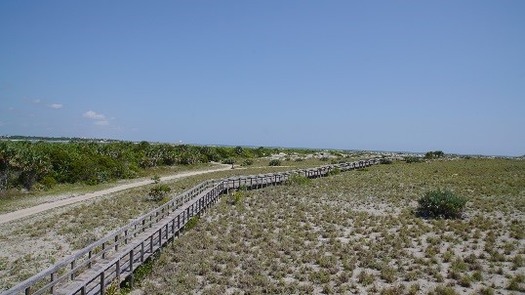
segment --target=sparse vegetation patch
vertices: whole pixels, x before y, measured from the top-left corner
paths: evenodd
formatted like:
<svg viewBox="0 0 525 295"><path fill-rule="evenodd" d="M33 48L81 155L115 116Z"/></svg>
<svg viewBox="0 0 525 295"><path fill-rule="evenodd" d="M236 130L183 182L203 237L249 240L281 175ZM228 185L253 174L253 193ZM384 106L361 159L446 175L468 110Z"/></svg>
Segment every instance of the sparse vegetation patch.
<svg viewBox="0 0 525 295"><path fill-rule="evenodd" d="M254 190L242 197L242 207L232 206L231 199L225 198L205 214L193 230L187 231L160 255L149 276L139 282L139 288L150 294L165 294L167 289L176 294L445 294L519 294L523 289L525 242L520 236L518 228L524 228L525 201L522 196L525 189L525 162L516 161L471 159L454 161L431 161L415 165L398 162L370 167L363 173L358 171L343 173L335 177L309 179L307 186L295 181L286 185ZM415 216L411 210L421 197L444 182L455 193L469 200L468 216L461 220L440 218L424 219Z"/></svg>

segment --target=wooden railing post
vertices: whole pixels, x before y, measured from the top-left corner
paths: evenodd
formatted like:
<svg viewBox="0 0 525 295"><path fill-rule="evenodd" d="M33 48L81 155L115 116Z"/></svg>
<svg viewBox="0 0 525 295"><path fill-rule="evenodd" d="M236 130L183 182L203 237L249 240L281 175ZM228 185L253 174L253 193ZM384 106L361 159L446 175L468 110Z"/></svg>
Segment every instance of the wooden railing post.
<svg viewBox="0 0 525 295"><path fill-rule="evenodd" d="M120 267L120 260L119 258L116 262L116 280L117 284L120 283L120 276L121 272Z"/></svg>
<svg viewBox="0 0 525 295"><path fill-rule="evenodd" d="M71 270L70 279L73 280L74 278L74 272L73 270L75 266L75 260L72 260L70 266L71 264Z"/></svg>
<svg viewBox="0 0 525 295"><path fill-rule="evenodd" d="M141 263L145 262L144 261L144 241L142 241L141 246L141 250L140 255Z"/></svg>
<svg viewBox="0 0 525 295"><path fill-rule="evenodd" d="M153 235L151 235L150 238L150 254L153 254Z"/></svg>
<svg viewBox="0 0 525 295"><path fill-rule="evenodd" d="M53 283L55 278L55 272L53 272L52 274L51 272L50 282ZM52 295L53 293L54 295L54 285L52 285L50 290Z"/></svg>
<svg viewBox="0 0 525 295"><path fill-rule="evenodd" d="M105 271L103 270L100 274L100 294L103 295L105 294Z"/></svg>
<svg viewBox="0 0 525 295"><path fill-rule="evenodd" d="M130 287L133 288L134 284L133 264L134 257L134 253L133 249L131 249L130 254L130 259L129 257L130 265L130 283Z"/></svg>

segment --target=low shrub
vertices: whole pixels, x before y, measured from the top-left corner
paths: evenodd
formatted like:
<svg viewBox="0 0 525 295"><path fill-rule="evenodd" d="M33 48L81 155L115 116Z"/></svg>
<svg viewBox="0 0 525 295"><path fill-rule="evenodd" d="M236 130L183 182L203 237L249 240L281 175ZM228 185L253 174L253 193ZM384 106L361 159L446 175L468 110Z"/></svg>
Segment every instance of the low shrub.
<svg viewBox="0 0 525 295"><path fill-rule="evenodd" d="M235 205L240 203L244 197L245 192L246 191L241 189L237 191L236 191L231 194L230 195L229 202L231 205Z"/></svg>
<svg viewBox="0 0 525 295"><path fill-rule="evenodd" d="M336 167L332 169L331 169L328 174L328 175L332 176L333 175L337 175L341 173L341 172L340 168Z"/></svg>
<svg viewBox="0 0 525 295"><path fill-rule="evenodd" d="M195 227L200 219L200 217L198 216L194 216L190 218L184 227L185 230L189 230Z"/></svg>
<svg viewBox="0 0 525 295"><path fill-rule="evenodd" d="M424 196L419 199L418 202L419 206L417 210L418 214L423 217L444 218L460 218L462 214L467 201L465 198L456 195L450 191L446 190L427 191Z"/></svg>
<svg viewBox="0 0 525 295"><path fill-rule="evenodd" d="M164 184L158 184L156 185L150 189L150 191L148 194L150 198L149 199L149 200L154 201L158 201L163 200L166 195L171 191L171 189L168 185Z"/></svg>
<svg viewBox="0 0 525 295"><path fill-rule="evenodd" d="M310 183L311 180L305 176L303 175L297 174L293 174L289 176L289 177L285 182L286 185L305 185L309 183Z"/></svg>
<svg viewBox="0 0 525 295"><path fill-rule="evenodd" d="M52 176L46 175L48 176L43 177L41 181L40 180L40 184L42 184L46 190L49 189L53 188L56 184L57 186L57 181Z"/></svg>
<svg viewBox="0 0 525 295"><path fill-rule="evenodd" d="M247 159L243 161L241 165L244 166L251 166L253 164L253 160L249 159Z"/></svg>
<svg viewBox="0 0 525 295"><path fill-rule="evenodd" d="M425 156L426 159L431 159L440 158L444 157L444 152L442 151L430 151L426 153Z"/></svg>
<svg viewBox="0 0 525 295"><path fill-rule="evenodd" d="M405 157L405 162L408 163L418 163L422 161L420 157L417 157L412 156L408 157Z"/></svg>
<svg viewBox="0 0 525 295"><path fill-rule="evenodd" d="M227 164L232 165L235 163L235 160L230 158L226 159L225 158L222 162L223 164Z"/></svg>
<svg viewBox="0 0 525 295"><path fill-rule="evenodd" d="M452 287L448 286L436 286L436 287L433 292L428 293L430 294L435 295L454 295L458 294Z"/></svg>
<svg viewBox="0 0 525 295"><path fill-rule="evenodd" d="M393 163L391 159L385 158L381 158L380 160L380 164L391 164Z"/></svg>
<svg viewBox="0 0 525 295"><path fill-rule="evenodd" d="M269 162L269 166L279 166L281 165L281 161L277 159L274 159Z"/></svg>

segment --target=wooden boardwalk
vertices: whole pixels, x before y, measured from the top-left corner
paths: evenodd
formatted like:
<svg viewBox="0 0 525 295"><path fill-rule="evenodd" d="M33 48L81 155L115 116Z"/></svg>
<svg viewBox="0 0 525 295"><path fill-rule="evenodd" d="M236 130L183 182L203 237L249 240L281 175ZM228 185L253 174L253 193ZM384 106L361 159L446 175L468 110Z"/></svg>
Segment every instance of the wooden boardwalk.
<svg viewBox="0 0 525 295"><path fill-rule="evenodd" d="M314 168L293 170L285 172L255 175L235 177L218 180L205 181L175 197L167 203L135 220L47 269L6 291L0 295L23 294L58 294L62 295L77 294L87 295L104 294L107 287L113 283L120 283L127 279L133 282L133 272L149 258L167 243L179 235L191 218L204 212L220 198L221 194L241 188L256 189L285 182L291 175L300 175L310 178L314 178L326 176L336 169L344 171L367 167L379 163L379 159L370 159L355 162L330 165Z"/></svg>

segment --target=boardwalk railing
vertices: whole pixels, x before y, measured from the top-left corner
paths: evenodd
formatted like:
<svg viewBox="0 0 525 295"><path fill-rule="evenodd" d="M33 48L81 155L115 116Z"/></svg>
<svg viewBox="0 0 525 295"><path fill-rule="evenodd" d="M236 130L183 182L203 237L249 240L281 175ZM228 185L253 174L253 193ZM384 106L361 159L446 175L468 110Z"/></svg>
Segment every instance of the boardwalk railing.
<svg viewBox="0 0 525 295"><path fill-rule="evenodd" d="M134 220L127 225L110 233L103 238L80 250L49 268L11 288L0 295L23 294L104 294L107 286L113 282L119 283L128 277L132 277L133 271L165 244L178 235L189 220L194 216L199 214L217 201L221 194L240 188L255 189L283 183L293 175L299 175L311 178L327 176L334 170L345 171L367 167L379 163L379 159L375 158L360 161L321 166L316 168L300 169L284 172L234 177L217 180L206 181L174 197L170 201L154 210Z"/></svg>

